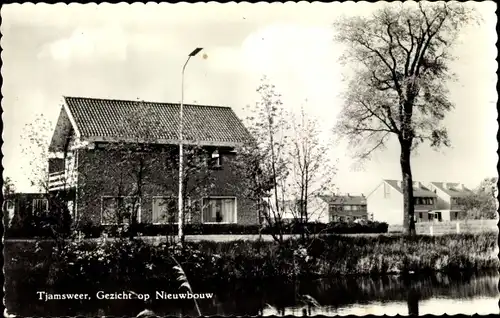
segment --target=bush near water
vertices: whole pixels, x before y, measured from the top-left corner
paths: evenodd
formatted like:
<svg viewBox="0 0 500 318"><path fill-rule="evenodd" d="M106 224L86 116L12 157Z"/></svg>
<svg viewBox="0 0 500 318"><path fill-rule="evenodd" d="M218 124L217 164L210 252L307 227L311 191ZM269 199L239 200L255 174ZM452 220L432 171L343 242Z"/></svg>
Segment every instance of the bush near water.
<svg viewBox="0 0 500 318"><path fill-rule="evenodd" d="M29 271L30 280L36 280L37 286L48 285L64 286L69 283L95 286L120 278L120 283L129 286L153 280L166 286L178 286L173 268L174 264L173 256L179 261L191 282L207 282L219 284L242 280L265 280L278 278L289 280L304 277L324 277L340 275L363 274L375 275L442 272L451 274L457 272L474 272L499 269L499 261L495 251L497 244L497 235L493 233L448 235L434 237L426 236L409 237L405 236L345 236L337 235L321 236L305 243L292 238L281 244L270 241L239 241L223 242L203 241L195 243L186 242L183 250L165 243L155 246L138 239L126 239L71 242L62 248L56 247L48 241L38 242L6 242L6 270L20 272Z"/></svg>

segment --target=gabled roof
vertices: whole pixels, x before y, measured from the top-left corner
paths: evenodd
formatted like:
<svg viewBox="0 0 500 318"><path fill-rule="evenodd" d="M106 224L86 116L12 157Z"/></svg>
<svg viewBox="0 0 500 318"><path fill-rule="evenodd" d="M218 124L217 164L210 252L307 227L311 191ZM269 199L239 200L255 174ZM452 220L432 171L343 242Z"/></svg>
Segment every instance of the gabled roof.
<svg viewBox="0 0 500 318"><path fill-rule="evenodd" d="M58 122L58 126L70 122L78 137L83 141L136 141L167 144L178 144L180 104L122 100L76 97L64 97L65 103ZM247 130L230 107L184 104L183 111L183 138L186 143L193 143L205 145L226 146L233 146L246 141L250 136Z"/></svg>
<svg viewBox="0 0 500 318"><path fill-rule="evenodd" d="M413 196L416 197L437 197L437 195L432 191L423 185L421 183L420 187L414 187L413 190ZM399 181L397 180L384 180L384 182L385 182L402 194L403 194L403 190L402 189L399 185Z"/></svg>
<svg viewBox="0 0 500 318"><path fill-rule="evenodd" d="M321 196L322 200L329 204L342 205L365 205L367 204L366 197L362 196L339 195L336 195L332 196Z"/></svg>
<svg viewBox="0 0 500 318"><path fill-rule="evenodd" d="M469 189L464 186L460 183L435 182L431 182L431 184L445 193L451 196L452 197L462 197L470 195L474 193Z"/></svg>

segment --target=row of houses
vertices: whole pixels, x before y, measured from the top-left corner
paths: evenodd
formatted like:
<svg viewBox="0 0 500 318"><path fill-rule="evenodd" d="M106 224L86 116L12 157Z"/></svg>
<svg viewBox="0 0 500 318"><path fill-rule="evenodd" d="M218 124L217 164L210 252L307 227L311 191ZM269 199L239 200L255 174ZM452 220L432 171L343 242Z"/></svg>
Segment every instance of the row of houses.
<svg viewBox="0 0 500 318"><path fill-rule="evenodd" d="M395 180L383 180L369 195L321 195L316 198L311 199L308 220L314 222L354 221L361 220L373 220L387 223L391 225L403 225L403 191L401 181ZM431 182L427 184L416 181L413 186L415 217L415 222L435 222L459 220L466 218L467 212L460 203L460 199L474 193L462 184L446 182ZM290 219L297 218L297 213L288 207L284 214L284 219Z"/></svg>
<svg viewBox="0 0 500 318"><path fill-rule="evenodd" d="M84 223L105 224L129 222L132 214L138 223L176 223L178 183L172 169L177 163L168 164L172 154L178 153L179 104L158 103L75 97L65 97L49 148L47 193L53 197L64 198L73 219ZM205 171L186 181L185 191L189 193L186 204L189 208L187 222L204 223L224 223L257 224L261 221L254 202L243 195L244 180L232 164L235 158L237 147L252 137L231 108L218 106L184 105L183 144L202 150L199 155L205 157L210 175L210 187L195 182ZM333 195L317 196L310 205L311 214L308 220L324 222L369 219L395 224L403 224L403 201L401 182L393 180L384 180L369 196ZM470 194L470 190L458 184L433 182L425 186L419 182L414 182L414 191L417 222L458 219L464 217L464 211L454 202L457 198ZM31 194L6 201L6 207L10 214L18 213L22 210L32 214L40 210L49 209L49 201L46 195ZM140 145L140 149L130 153L125 148L116 153L116 146L123 147L131 144ZM117 219L118 207L138 213L124 213ZM290 211L284 211L283 218L292 218ZM124 161L122 156L126 153L130 160Z"/></svg>

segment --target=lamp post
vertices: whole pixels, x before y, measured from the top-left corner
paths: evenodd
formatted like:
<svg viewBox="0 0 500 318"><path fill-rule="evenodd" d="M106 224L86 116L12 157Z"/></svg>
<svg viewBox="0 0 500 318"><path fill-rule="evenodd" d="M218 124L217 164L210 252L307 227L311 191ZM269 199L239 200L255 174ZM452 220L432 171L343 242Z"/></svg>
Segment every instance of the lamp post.
<svg viewBox="0 0 500 318"><path fill-rule="evenodd" d="M179 175L178 208L178 214L179 218L178 223L178 236L179 244L182 244L183 230L183 117L184 95L184 75L186 67L190 59L199 53L203 48L195 48L189 55L182 69L181 90L180 116L179 129Z"/></svg>

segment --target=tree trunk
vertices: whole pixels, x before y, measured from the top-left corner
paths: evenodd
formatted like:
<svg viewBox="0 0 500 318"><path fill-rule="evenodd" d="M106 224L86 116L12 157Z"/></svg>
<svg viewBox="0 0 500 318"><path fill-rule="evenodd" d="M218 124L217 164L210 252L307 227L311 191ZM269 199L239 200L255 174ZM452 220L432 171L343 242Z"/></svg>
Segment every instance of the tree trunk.
<svg viewBox="0 0 500 318"><path fill-rule="evenodd" d="M416 235L415 227L414 208L413 183L410 160L411 153L411 149L409 145L405 143L401 143L401 152L400 161L402 173L402 188L403 192L404 212L404 216L403 220L405 233L409 235Z"/></svg>

